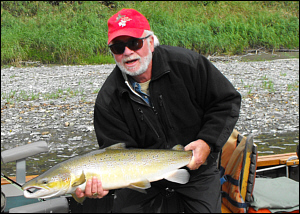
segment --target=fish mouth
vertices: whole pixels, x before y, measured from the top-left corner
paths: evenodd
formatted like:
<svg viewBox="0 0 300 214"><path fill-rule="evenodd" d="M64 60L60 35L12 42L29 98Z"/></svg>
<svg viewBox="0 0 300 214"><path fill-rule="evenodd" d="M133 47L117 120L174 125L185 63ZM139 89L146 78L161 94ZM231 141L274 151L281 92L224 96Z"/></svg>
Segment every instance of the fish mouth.
<svg viewBox="0 0 300 214"><path fill-rule="evenodd" d="M28 186L30 187L23 188L24 192L24 197L29 198L48 198L53 197L59 195L60 191L58 190L56 191L52 189L48 189L36 186Z"/></svg>
<svg viewBox="0 0 300 214"><path fill-rule="evenodd" d="M30 187L28 187L22 190L29 192L30 194L31 192L31 194L36 192L42 189L42 188L34 186Z"/></svg>

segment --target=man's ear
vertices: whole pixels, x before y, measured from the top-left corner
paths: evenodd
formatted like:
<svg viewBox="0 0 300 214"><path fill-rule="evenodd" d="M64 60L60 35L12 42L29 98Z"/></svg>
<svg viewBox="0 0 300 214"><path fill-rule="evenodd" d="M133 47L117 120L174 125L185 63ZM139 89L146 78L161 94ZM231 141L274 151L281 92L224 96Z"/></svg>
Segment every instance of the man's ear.
<svg viewBox="0 0 300 214"><path fill-rule="evenodd" d="M150 46L151 52L154 52L154 38L152 35L150 38Z"/></svg>

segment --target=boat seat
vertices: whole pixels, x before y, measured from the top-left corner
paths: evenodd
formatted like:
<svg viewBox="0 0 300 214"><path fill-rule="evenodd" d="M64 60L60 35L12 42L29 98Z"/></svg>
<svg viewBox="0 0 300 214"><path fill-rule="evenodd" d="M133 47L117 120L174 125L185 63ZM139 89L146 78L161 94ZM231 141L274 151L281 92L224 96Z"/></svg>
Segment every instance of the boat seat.
<svg viewBox="0 0 300 214"><path fill-rule="evenodd" d="M17 147L7 150L1 152L1 160L4 164L9 162L16 161L16 176L12 180L16 182L20 185L26 183L26 158L49 150L46 141L39 141L37 142ZM39 201L36 199L24 199L23 192L20 187L15 186L3 178L1 176L1 192L4 197L3 199L5 203L5 212L9 211L11 207L23 205L23 204L23 200L25 204L37 202ZM15 202L22 202L22 203L18 204ZM2 171L1 174L2 176Z"/></svg>
<svg viewBox="0 0 300 214"><path fill-rule="evenodd" d="M219 169L220 167L220 178L222 186L222 206L221 208L223 213L228 213L235 212L243 213L247 212L247 208L249 207L249 203L253 200L252 196L255 178L256 174L257 152L257 146L253 142L253 135L251 134L247 137L241 135L237 130L233 130L231 135L225 145L224 145L220 154Z"/></svg>
<svg viewBox="0 0 300 214"><path fill-rule="evenodd" d="M256 178L256 172L260 171L255 169L259 166L281 165L283 167L287 167L287 174L288 172L288 166L299 166L299 160L295 153L272 155L257 157L257 147L253 142L253 136L249 135L247 138L241 135L235 129L222 150L220 161L220 171L222 187L222 213L234 213L239 212L243 213L247 212L252 213L257 213L265 212L269 213L274 212L299 212L299 183L287 177L279 177L274 179L270 178ZM223 181L221 177L229 177Z"/></svg>
<svg viewBox="0 0 300 214"><path fill-rule="evenodd" d="M284 177L268 178L256 178L255 187L254 186L253 196L254 200L250 203L250 207L247 213L263 213L261 212L270 213L287 213L287 212L291 213L295 212L299 213L299 182L298 182L287 177L283 176Z"/></svg>
<svg viewBox="0 0 300 214"><path fill-rule="evenodd" d="M61 197L41 202L37 199L29 199L24 197L22 189L16 185L11 184L3 178L1 178L1 192L4 192L6 202L4 212L21 213L31 212L35 213L46 212L69 212L69 207L67 199L65 197ZM26 158L37 154L50 151L45 141L39 141L33 143L17 147L7 150L1 152L1 160L4 164L9 162L16 161L16 176L11 179L15 181L21 185L27 181L37 176L26 176Z"/></svg>
<svg viewBox="0 0 300 214"><path fill-rule="evenodd" d="M16 181L21 184L24 184L26 181L26 158L40 153L47 152L49 151L49 149L46 142L44 141L40 141L24 145L7 150L1 152L1 161L4 163L13 162L11 161L16 161Z"/></svg>

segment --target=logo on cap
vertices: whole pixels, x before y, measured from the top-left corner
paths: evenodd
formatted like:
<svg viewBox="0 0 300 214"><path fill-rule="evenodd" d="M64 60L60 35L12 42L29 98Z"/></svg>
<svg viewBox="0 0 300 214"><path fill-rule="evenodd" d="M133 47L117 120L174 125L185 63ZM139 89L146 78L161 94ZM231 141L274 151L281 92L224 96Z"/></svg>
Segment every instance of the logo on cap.
<svg viewBox="0 0 300 214"><path fill-rule="evenodd" d="M126 26L126 22L131 20L133 19L129 19L131 18L125 16L125 15L118 14L118 18L117 16L116 21L117 22L120 20L119 24L118 22L119 26L123 27Z"/></svg>

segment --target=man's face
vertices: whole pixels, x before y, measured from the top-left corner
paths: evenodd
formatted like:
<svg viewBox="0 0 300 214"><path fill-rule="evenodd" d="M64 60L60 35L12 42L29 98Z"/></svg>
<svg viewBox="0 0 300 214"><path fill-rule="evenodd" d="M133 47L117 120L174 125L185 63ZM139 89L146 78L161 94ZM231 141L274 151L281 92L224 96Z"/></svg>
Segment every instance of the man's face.
<svg viewBox="0 0 300 214"><path fill-rule="evenodd" d="M147 39L143 39L143 47L138 50L134 51L130 49L126 46L123 54L113 54L116 62L121 71L131 76L137 76L142 74L150 69L150 71L152 66L149 66L152 61L152 53L154 50L153 38L151 35L149 38L150 40L148 44ZM132 39L132 37L126 36L121 36L119 37L118 37L113 40L113 44L117 43L118 42L126 42L130 39ZM142 37L148 36L144 33Z"/></svg>

